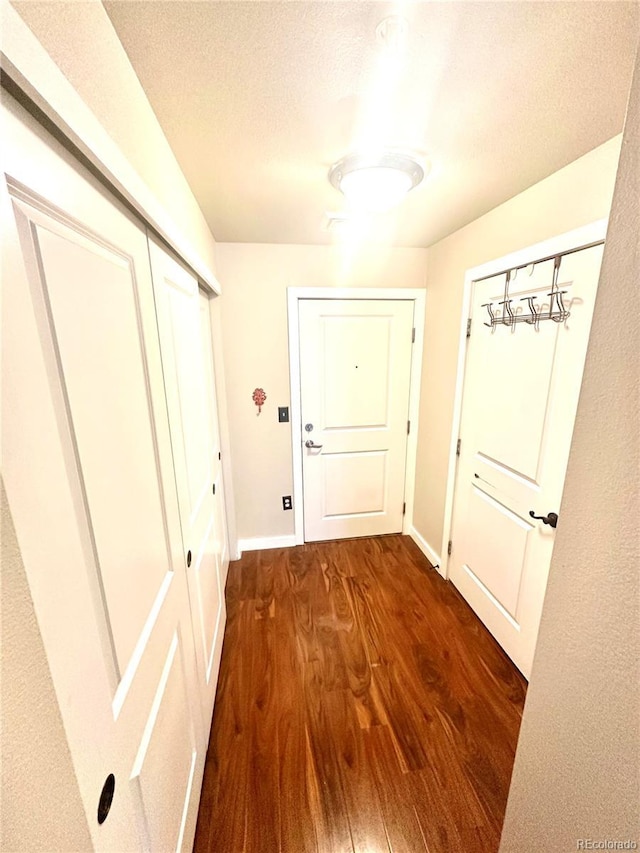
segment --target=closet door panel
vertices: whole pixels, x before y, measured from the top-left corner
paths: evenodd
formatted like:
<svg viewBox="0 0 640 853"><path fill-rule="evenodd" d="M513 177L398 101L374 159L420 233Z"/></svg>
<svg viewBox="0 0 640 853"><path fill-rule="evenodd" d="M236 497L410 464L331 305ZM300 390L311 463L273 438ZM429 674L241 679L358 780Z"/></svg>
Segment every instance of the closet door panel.
<svg viewBox="0 0 640 853"><path fill-rule="evenodd" d="M193 826L192 792L200 787L196 774L198 770L198 735L193 724L193 705L181 638L177 632L172 637L152 707L132 772L132 779L138 786L143 807L140 811L146 816L149 850L191 850Z"/></svg>
<svg viewBox="0 0 640 853"><path fill-rule="evenodd" d="M219 454L219 436L213 367L208 297L199 289L197 279L154 241L149 241L173 448L185 550L192 552L192 563L188 571L189 591L194 622L194 637L198 663L201 704L205 721L211 720L220 659L225 615L222 575L222 554L227 542L223 509L223 487Z"/></svg>
<svg viewBox="0 0 640 853"><path fill-rule="evenodd" d="M162 486L157 465L152 409L149 397L144 345L140 335L139 310L132 262L66 228L57 234L41 226L33 226L48 301L84 485L91 514L92 530L109 621L120 673L127 668L171 564L162 499Z"/></svg>
<svg viewBox="0 0 640 853"><path fill-rule="evenodd" d="M203 344L202 355L204 362L204 373L207 390L207 408L209 428L213 443L212 452L216 490L214 533L214 547L219 575L223 589L226 577L229 559L229 555L224 496L224 486L222 468L220 461L220 439L216 389L214 373L214 361L210 307L210 298L200 289L199 298L199 306L201 339Z"/></svg>
<svg viewBox="0 0 640 853"><path fill-rule="evenodd" d="M9 502L95 851L191 849L204 762L202 709L191 697L197 692L197 675L169 431L146 236L141 226L19 107L7 98L2 107L6 138L0 194L3 221L2 392L2 468ZM113 800L103 822L98 821L100 794L109 777L114 776Z"/></svg>

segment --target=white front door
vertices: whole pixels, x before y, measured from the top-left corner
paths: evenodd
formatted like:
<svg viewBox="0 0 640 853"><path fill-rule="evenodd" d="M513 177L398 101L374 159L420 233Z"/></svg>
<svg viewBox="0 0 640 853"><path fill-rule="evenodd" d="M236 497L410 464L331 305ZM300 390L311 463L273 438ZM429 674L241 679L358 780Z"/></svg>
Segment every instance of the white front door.
<svg viewBox="0 0 640 853"><path fill-rule="evenodd" d="M224 630L224 586L228 561L223 503L223 490L208 296L199 289L197 279L161 247L151 240L150 250L163 362L183 537L187 554L187 572L200 684L200 696L208 739L208 725L212 715Z"/></svg>
<svg viewBox="0 0 640 853"><path fill-rule="evenodd" d="M2 366L2 467L8 498L94 849L100 851L192 849L205 753L200 705L193 701L197 683L183 550L146 236L143 228L21 109L7 97L3 105L4 156L1 192L3 245Z"/></svg>
<svg viewBox="0 0 640 853"><path fill-rule="evenodd" d="M306 541L377 535L402 531L414 305L411 300L339 300L305 299L299 301L300 364L303 455L304 528Z"/></svg>
<svg viewBox="0 0 640 853"><path fill-rule="evenodd" d="M465 368L460 457L455 491L450 578L526 677L530 674L555 534L554 527L532 517L559 513L602 255L602 245L562 256L558 282L571 316L564 322L541 321L538 326L522 323L512 326L487 327L488 315L485 303L497 304L504 298L505 274L474 283L472 310L473 324ZM554 263L552 259L519 272L509 285L515 311L529 313L527 297L535 294L535 304L548 310Z"/></svg>

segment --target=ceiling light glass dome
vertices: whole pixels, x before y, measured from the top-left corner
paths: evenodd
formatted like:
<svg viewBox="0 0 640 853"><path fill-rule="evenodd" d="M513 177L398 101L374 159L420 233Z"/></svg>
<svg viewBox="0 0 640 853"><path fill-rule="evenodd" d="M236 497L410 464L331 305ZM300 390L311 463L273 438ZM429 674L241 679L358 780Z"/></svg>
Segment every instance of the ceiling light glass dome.
<svg viewBox="0 0 640 853"><path fill-rule="evenodd" d="M425 173L423 167L410 155L387 152L377 156L352 154L335 163L329 173L329 179L332 185L343 193L349 204L353 209L371 212L382 212L388 210L401 202L408 192L422 181Z"/></svg>

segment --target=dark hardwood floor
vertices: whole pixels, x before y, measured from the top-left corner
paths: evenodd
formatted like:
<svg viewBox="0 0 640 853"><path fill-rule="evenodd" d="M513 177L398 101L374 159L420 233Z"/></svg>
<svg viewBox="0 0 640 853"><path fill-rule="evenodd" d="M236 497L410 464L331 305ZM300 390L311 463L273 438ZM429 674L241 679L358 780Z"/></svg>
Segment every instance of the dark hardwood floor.
<svg viewBox="0 0 640 853"><path fill-rule="evenodd" d="M397 535L247 553L230 567L226 593L228 614L218 689L194 849L198 853L422 853L492 853L498 846L527 683L453 587L441 579L409 538Z"/></svg>

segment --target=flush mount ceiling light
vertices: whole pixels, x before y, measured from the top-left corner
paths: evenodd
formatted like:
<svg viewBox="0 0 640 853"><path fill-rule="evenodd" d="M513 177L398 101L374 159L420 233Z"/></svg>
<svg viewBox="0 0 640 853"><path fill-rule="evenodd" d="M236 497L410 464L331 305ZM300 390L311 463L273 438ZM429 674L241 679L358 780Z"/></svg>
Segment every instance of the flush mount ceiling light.
<svg viewBox="0 0 640 853"><path fill-rule="evenodd" d="M349 203L355 209L376 212L386 211L400 202L406 194L423 180L425 173L424 169L415 158L406 154L391 152L386 152L380 155L351 154L345 157L333 165L329 173L329 180L334 187L342 192Z"/></svg>
<svg viewBox="0 0 640 853"><path fill-rule="evenodd" d="M377 44L383 48L392 52L399 52L406 49L408 40L409 26L408 22L404 17L397 15L393 15L387 17L380 21L376 28L375 34Z"/></svg>

